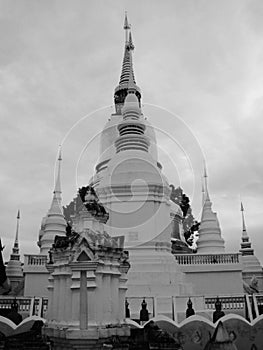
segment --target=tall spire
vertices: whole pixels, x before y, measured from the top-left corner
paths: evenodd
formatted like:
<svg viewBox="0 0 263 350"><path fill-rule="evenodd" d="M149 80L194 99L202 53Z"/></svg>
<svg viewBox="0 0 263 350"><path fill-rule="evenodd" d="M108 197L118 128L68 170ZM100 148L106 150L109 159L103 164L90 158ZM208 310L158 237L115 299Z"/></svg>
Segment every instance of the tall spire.
<svg viewBox="0 0 263 350"><path fill-rule="evenodd" d="M217 215L212 209L212 203L209 196L208 190L206 165L204 163L204 184L202 188L203 194L203 206L200 226L199 231L199 238L197 241L197 253L224 253L225 250L224 245L224 241L221 235L221 231Z"/></svg>
<svg viewBox="0 0 263 350"><path fill-rule="evenodd" d="M19 249L19 228L20 214L20 210L18 210L17 216L16 229L14 245L12 249L12 252L10 256L10 260L20 260Z"/></svg>
<svg viewBox="0 0 263 350"><path fill-rule="evenodd" d="M241 203L241 207L242 223L242 237L248 237L246 229L246 227L244 215L244 209L242 201Z"/></svg>
<svg viewBox="0 0 263 350"><path fill-rule="evenodd" d="M11 286L15 287L20 280L21 282L21 280L23 276L22 265L20 260L19 247L19 237L18 239L19 233L19 232L20 210L18 210L17 217L16 229L14 245L12 249L12 252L10 256L10 260L8 261L6 269L6 273L11 282Z"/></svg>
<svg viewBox="0 0 263 350"><path fill-rule="evenodd" d="M136 84L133 70L132 57L132 52L134 49L134 45L132 40L132 36L130 30L131 27L128 21L127 14L125 12L124 28L125 32L125 42L124 55L121 74L119 84L115 89L114 100L117 114L121 114L121 109L123 106L125 98L127 94L129 80L130 72L131 72L134 85L136 86L136 94L138 98L139 104L140 104L141 95L139 87Z"/></svg>
<svg viewBox="0 0 263 350"><path fill-rule="evenodd" d="M61 168L62 154L61 147L60 145L59 150L57 164L57 172L56 176L55 187L53 193L53 198L49 212L51 214L61 214L62 212L61 203L62 199L61 182Z"/></svg>
<svg viewBox="0 0 263 350"><path fill-rule="evenodd" d="M134 49L134 44L133 44L131 32L129 32L130 28L130 25L126 26L124 26L125 32L125 46L124 57L123 62L121 75L120 79L119 84L122 85L128 82L130 69L132 71L132 75L134 83L136 83L135 81L133 69L132 58L132 52ZM127 17L124 18L127 20Z"/></svg>
<svg viewBox="0 0 263 350"><path fill-rule="evenodd" d="M241 203L241 207L242 227L241 248L240 250L239 250L242 256L243 267L243 271L242 272L243 276L246 276L246 272L248 274L248 278L243 280L248 283L250 281L252 274L262 273L262 268L260 263L258 259L254 254L254 249L253 249L248 235L247 232L245 221L244 212L244 207L242 201Z"/></svg>
<svg viewBox="0 0 263 350"><path fill-rule="evenodd" d="M62 156L61 153L61 148L60 146L58 157L57 173L56 176L55 187L53 193L53 197L50 208L47 215L44 220L43 227L41 227L41 235L39 243L40 249L40 254L47 254L51 247L54 241L55 235L65 235L66 223L61 205L62 197L61 185L60 178Z"/></svg>
<svg viewBox="0 0 263 350"><path fill-rule="evenodd" d="M251 242L249 241L249 237L247 233L245 221L244 212L244 207L242 201L241 204L241 208L242 226L242 239L240 253L241 251L242 255L253 255L254 253L254 251L251 246Z"/></svg>
<svg viewBox="0 0 263 350"><path fill-rule="evenodd" d="M15 240L13 250L13 254L12 253L11 258L12 260L12 255L17 255L18 255L18 259L14 259L17 260L19 260L19 240L18 242L19 228L20 214L20 210L18 210L17 216L17 220L16 231Z"/></svg>

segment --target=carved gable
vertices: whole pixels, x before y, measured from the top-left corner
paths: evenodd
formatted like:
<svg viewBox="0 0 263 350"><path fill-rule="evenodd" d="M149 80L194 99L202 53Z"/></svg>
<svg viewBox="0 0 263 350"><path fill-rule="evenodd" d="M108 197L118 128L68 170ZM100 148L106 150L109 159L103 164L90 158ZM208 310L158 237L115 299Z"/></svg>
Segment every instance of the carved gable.
<svg viewBox="0 0 263 350"><path fill-rule="evenodd" d="M94 260L94 252L89 243L86 237L82 237L78 244L75 245L75 251L73 261L89 261Z"/></svg>
<svg viewBox="0 0 263 350"><path fill-rule="evenodd" d="M81 262L88 261L92 260L90 258L85 251L82 251L78 257L77 260L77 261Z"/></svg>

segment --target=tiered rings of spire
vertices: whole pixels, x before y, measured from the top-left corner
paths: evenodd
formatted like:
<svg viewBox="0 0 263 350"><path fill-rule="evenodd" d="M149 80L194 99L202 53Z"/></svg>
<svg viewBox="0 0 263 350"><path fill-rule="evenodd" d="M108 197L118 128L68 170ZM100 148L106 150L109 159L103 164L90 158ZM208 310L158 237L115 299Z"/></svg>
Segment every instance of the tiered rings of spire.
<svg viewBox="0 0 263 350"><path fill-rule="evenodd" d="M150 143L147 136L144 135L145 130L146 126L145 127L144 121L141 117L141 112L138 99L136 95L136 85L135 87L131 66L130 70L128 86L128 94L125 99L124 106L122 109L123 120L118 126L119 136L115 142L116 150L117 153L121 151L130 150L136 150L148 152L148 150Z"/></svg>

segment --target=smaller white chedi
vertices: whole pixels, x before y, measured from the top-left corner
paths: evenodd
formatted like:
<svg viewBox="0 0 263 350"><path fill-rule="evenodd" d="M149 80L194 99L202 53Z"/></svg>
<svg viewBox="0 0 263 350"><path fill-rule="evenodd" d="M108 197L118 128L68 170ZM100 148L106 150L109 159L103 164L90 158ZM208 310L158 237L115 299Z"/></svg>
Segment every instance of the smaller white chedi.
<svg viewBox="0 0 263 350"><path fill-rule="evenodd" d="M64 217L61 205L62 198L61 195L62 194L61 187L61 178L60 180L61 172L61 163L62 159L61 152L60 148L58 159L58 166L57 173L53 195L53 197L50 208L46 216L42 220L41 227L39 235L39 240L38 244L40 248L40 254L47 255L54 241L55 235L65 235L66 231L65 232L66 226L66 221Z"/></svg>
<svg viewBox="0 0 263 350"><path fill-rule="evenodd" d="M244 292L251 294L257 292L261 292L262 294L263 288L263 270L261 265L258 259L255 255L247 231L244 214L244 207L242 202L241 204L242 226L242 237L240 253L241 253L241 258L243 265L243 269L242 273L244 285Z"/></svg>
<svg viewBox="0 0 263 350"><path fill-rule="evenodd" d="M203 202L203 207L200 226L199 229L199 238L197 241L197 254L225 253L224 241L221 235L221 231L218 219L217 214L212 211L212 203L209 196L207 182L207 173L205 167L204 171L204 175L205 187Z"/></svg>
<svg viewBox="0 0 263 350"><path fill-rule="evenodd" d="M21 210L18 210L17 217L17 221L15 239L14 244L11 255L10 254L10 259L7 264L6 269L6 274L11 283L12 289L14 290L19 284L22 281L23 277L23 272L22 265L20 260L19 247L19 238L18 240L19 232L20 211Z"/></svg>

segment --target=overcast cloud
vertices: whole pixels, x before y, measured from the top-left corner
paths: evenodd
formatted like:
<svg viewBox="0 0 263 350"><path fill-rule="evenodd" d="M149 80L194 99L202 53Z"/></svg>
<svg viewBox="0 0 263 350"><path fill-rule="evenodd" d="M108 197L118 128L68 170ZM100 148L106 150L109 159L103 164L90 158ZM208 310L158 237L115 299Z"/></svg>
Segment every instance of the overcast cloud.
<svg viewBox="0 0 263 350"><path fill-rule="evenodd" d="M190 196L194 193L193 206L196 217L200 218L201 192L200 179L203 167L201 157L203 151L209 174L209 186L213 207L217 212L228 251L237 251L240 247L241 229L240 196L244 203L248 232L258 257L263 261L262 245L263 169L263 119L263 1L238 0L218 1L187 0L102 1L64 1L7 0L0 2L0 118L1 122L0 155L1 162L0 185L1 235L5 248L5 259L9 258L10 250L14 240L17 208L21 209L20 245L22 253L38 253L37 240L40 223L50 206L54 181L54 165L56 160L58 145L63 142L63 204L68 204L75 194L78 185L87 184L97 161L99 141L98 137L89 143L92 137L102 129L112 111L113 91L118 84L123 54L124 43L123 18L127 9L135 44L134 65L136 80L142 91L144 111L151 123L163 129L164 133L158 133L160 159L164 166L164 173L175 186L179 183ZM185 154L171 144L164 132L169 132L171 139L179 140L192 164L192 172L184 165ZM80 122L64 141L66 133L83 117L100 108L104 108ZM88 142L88 146L77 168L78 158ZM161 107L154 110L149 104Z"/></svg>

